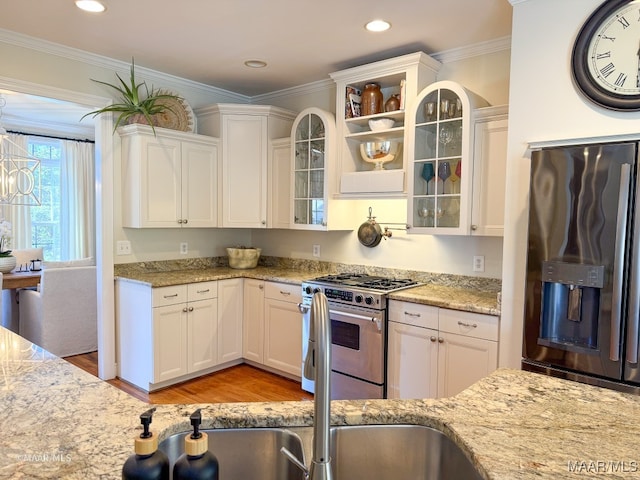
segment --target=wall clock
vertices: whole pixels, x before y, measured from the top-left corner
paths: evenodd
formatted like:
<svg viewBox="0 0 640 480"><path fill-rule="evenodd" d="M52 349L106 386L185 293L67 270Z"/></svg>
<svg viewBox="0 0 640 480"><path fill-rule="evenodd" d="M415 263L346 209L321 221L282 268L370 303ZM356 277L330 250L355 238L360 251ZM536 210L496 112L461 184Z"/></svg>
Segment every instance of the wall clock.
<svg viewBox="0 0 640 480"><path fill-rule="evenodd" d="M572 70L575 83L585 96L597 104L617 111L640 111L640 0L607 0L588 19L577 36L572 53Z"/></svg>

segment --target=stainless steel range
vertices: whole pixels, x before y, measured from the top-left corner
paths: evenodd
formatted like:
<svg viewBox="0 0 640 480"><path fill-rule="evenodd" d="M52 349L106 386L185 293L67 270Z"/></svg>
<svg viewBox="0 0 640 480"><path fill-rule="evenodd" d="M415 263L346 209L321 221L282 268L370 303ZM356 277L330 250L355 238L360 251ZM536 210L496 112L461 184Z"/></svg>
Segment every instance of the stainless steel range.
<svg viewBox="0 0 640 480"><path fill-rule="evenodd" d="M331 386L332 399L349 399L386 398L385 366L387 319L387 293L418 285L418 282L410 279L397 279L353 273L342 273L317 278L302 284L302 302L299 307L303 315L302 363L303 372L308 343L311 299L316 292L323 292L328 299L330 312L332 341L332 363ZM314 382L303 377L302 389L314 393Z"/></svg>

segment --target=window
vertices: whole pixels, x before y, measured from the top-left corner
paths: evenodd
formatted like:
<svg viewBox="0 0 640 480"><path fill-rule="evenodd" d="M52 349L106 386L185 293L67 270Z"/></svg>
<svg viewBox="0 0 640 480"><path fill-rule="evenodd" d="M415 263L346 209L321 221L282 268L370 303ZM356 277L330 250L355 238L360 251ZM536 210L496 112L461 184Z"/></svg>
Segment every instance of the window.
<svg viewBox="0 0 640 480"><path fill-rule="evenodd" d="M61 261L61 214L60 210L61 190L61 170L62 144L61 140L36 137L29 137L28 144L28 151L30 155L40 159L41 163L40 173L41 189L41 206L31 207L32 246L36 248L43 247L44 259Z"/></svg>

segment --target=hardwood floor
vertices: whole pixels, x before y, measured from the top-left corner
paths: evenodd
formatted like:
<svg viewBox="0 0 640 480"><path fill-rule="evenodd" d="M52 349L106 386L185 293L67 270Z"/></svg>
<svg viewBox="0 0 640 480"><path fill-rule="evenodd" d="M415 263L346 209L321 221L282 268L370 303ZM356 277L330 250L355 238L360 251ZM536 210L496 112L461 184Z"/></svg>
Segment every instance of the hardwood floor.
<svg viewBox="0 0 640 480"><path fill-rule="evenodd" d="M154 404L254 402L312 400L314 396L301 390L299 383L281 376L270 373L248 365L243 364L214 373L151 393L147 393L130 384L119 379L107 380L110 384L147 403ZM97 351L87 354L64 357L67 361L96 376L98 371L97 364L98 358Z"/></svg>

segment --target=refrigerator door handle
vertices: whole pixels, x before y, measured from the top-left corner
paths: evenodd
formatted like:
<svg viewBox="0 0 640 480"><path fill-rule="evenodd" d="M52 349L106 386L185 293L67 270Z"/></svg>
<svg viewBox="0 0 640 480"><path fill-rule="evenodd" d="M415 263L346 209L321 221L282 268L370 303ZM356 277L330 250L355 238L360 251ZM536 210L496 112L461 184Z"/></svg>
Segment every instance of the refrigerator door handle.
<svg viewBox="0 0 640 480"><path fill-rule="evenodd" d="M613 282L611 327L610 346L610 353L609 357L611 361L620 361L620 345L622 316L622 312L624 264L626 239L627 232L626 229L627 222L630 185L630 172L631 166L628 164L623 164L621 168L616 231L616 256L614 261Z"/></svg>
<svg viewBox="0 0 640 480"><path fill-rule="evenodd" d="M636 181L633 233L632 262L630 271L629 302L629 307L627 319L627 335L626 342L627 348L626 361L631 364L638 364L638 359L640 320L640 240L640 205L640 182Z"/></svg>

